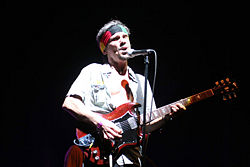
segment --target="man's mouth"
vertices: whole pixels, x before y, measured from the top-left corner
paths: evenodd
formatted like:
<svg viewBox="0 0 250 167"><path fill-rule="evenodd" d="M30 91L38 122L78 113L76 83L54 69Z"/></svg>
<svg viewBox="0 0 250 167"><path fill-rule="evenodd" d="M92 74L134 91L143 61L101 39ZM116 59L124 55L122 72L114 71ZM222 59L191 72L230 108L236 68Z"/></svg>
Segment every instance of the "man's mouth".
<svg viewBox="0 0 250 167"><path fill-rule="evenodd" d="M123 51L127 50L128 47L121 47L123 48L119 48L119 50L123 50Z"/></svg>
<svg viewBox="0 0 250 167"><path fill-rule="evenodd" d="M120 53L123 55L127 54L127 51L128 47L123 47L119 49Z"/></svg>

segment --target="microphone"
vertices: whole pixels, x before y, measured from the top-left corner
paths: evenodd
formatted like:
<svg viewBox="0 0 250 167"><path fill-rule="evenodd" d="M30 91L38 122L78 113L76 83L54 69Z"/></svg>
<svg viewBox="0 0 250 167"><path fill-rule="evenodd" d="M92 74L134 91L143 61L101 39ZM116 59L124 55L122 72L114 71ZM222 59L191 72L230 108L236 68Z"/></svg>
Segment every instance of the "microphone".
<svg viewBox="0 0 250 167"><path fill-rule="evenodd" d="M156 52L152 49L146 49L138 50L130 49L129 51L128 49L128 53L127 51L128 55L132 56L129 58L131 58L142 55L147 55L153 52Z"/></svg>

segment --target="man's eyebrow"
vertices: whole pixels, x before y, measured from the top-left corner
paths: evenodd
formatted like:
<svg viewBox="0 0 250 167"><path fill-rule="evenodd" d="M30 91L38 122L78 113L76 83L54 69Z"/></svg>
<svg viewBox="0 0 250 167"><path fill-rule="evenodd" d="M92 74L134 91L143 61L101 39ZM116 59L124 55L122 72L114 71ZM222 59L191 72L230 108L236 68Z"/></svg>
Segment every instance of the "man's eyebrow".
<svg viewBox="0 0 250 167"><path fill-rule="evenodd" d="M116 35L114 35L110 37L110 41L111 41L117 38L121 38L120 37L117 33Z"/></svg>

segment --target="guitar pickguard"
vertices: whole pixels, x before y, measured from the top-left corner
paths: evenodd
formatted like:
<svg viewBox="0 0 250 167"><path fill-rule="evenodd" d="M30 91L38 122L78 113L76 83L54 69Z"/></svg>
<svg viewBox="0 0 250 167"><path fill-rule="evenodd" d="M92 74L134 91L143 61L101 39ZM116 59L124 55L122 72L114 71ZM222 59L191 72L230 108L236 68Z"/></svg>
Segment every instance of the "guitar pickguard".
<svg viewBox="0 0 250 167"><path fill-rule="evenodd" d="M119 152L124 146L130 145L134 145L137 144L138 140L138 122L137 118L132 115L128 112L124 115L124 116L120 118L113 121L118 127L122 129L123 133L122 134L122 138L114 141L114 147L119 148Z"/></svg>

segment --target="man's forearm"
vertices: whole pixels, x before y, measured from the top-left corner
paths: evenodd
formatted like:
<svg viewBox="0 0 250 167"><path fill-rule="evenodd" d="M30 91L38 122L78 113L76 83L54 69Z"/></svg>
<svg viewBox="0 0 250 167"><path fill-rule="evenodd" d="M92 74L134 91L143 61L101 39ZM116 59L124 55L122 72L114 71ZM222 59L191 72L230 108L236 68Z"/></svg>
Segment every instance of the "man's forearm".
<svg viewBox="0 0 250 167"><path fill-rule="evenodd" d="M79 121L87 123L90 123L96 125L100 122L100 116L97 114L89 110L79 99L72 97L66 97L64 102L62 106L63 109L68 112L76 119Z"/></svg>

